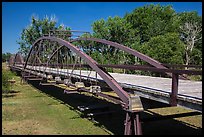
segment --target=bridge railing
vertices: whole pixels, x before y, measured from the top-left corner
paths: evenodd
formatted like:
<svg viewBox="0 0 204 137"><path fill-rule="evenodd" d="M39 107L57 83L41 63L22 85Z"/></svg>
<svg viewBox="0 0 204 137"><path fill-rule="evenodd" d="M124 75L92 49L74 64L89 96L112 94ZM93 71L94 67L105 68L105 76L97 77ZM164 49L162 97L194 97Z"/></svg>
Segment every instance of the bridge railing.
<svg viewBox="0 0 204 137"><path fill-rule="evenodd" d="M171 106L176 106L177 104L178 87L179 85L179 75L187 74L188 75L201 75L202 77L202 70L185 70L175 69L171 69L167 68L167 69L151 67L147 66L139 65L135 66L137 65L98 65L101 67L105 67L118 68L123 69L136 70L149 71L163 73L167 72L172 74L172 84L170 96L170 102L169 102ZM183 67L193 67L195 66L182 65L184 66L180 65ZM197 68L201 68L200 66L196 66Z"/></svg>
<svg viewBox="0 0 204 137"><path fill-rule="evenodd" d="M176 106L177 104L178 87L179 85L179 75L184 75L182 74L191 75L201 75L202 77L202 70L188 70L174 69L166 68L168 69L158 68L152 67L144 65L119 65L111 64L107 65L101 64L96 65L99 67L106 68L126 69L129 70L137 70L148 71L162 73L169 72L167 73L172 73L172 80L170 98L170 102L169 102L171 106ZM201 68L201 66L191 65L173 65L174 68L174 66L179 67L192 67ZM87 68L91 67L89 65L75 64L75 66L79 68L79 67L83 68ZM62 65L61 63L62 66L71 67L74 65L72 64ZM42 66L47 64L45 63L39 63L35 65L37 65ZM52 64L48 67L54 67L55 65L56 64ZM22 66L25 64L23 63L16 63L16 65L23 64ZM171 66L172 65L164 64L167 66ZM57 65L60 67L60 64Z"/></svg>

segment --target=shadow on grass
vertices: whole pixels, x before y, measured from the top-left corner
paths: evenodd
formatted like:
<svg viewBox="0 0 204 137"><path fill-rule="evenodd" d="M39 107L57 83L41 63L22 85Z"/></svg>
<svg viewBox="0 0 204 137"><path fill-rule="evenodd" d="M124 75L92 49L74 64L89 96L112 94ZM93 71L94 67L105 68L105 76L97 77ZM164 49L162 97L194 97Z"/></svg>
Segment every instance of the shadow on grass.
<svg viewBox="0 0 204 137"><path fill-rule="evenodd" d="M5 93L2 93L2 97L4 98L8 98L16 96L16 92L17 93L21 92L19 91L12 90Z"/></svg>
<svg viewBox="0 0 204 137"><path fill-rule="evenodd" d="M45 86L39 85L39 83L35 81L30 81L29 83L33 85L33 86L54 99L58 100L63 104L71 106L73 110L78 112L77 107L77 106L81 105L94 104L101 104L108 105L110 109L111 110L117 112L110 115L106 115L97 117L94 117L95 123L96 126L100 127L104 127L115 135L123 135L124 133L124 129L125 111L123 110L122 109L120 105L114 104L109 102L105 100L99 99L91 96L87 96L83 94L65 94L63 93L63 89L53 86ZM142 123L142 127L143 133L144 135L148 134L153 135L153 134L157 135L162 134L181 134L186 135L190 134L195 135L199 134L198 135L202 134L202 128L196 128L188 125L184 123L173 119L174 118L173 114L172 116L165 119L160 117L162 116L155 113L153 115L147 112L146 110L150 108L156 108L167 107L170 105L142 98L141 99L145 111L141 113L141 117L143 121ZM186 115L179 115L182 116L188 116L188 114L184 114ZM79 117L73 117L73 119L77 118L81 118ZM193 115L192 113L190 114L189 112L189 115ZM48 105L52 105L54 104L50 104ZM151 119L156 119L154 120Z"/></svg>
<svg viewBox="0 0 204 137"><path fill-rule="evenodd" d="M5 94L6 93L2 94L3 99L4 98L8 98L16 96L15 94L11 94L7 93Z"/></svg>
<svg viewBox="0 0 204 137"><path fill-rule="evenodd" d="M12 94L13 93L16 94L14 93L19 93L20 91L15 90L12 90L8 92Z"/></svg>
<svg viewBox="0 0 204 137"><path fill-rule="evenodd" d="M143 132L146 135L202 135L202 128L191 125L174 119L172 118L186 117L200 115L202 114L199 112L187 112L176 114L169 115L163 116L158 114L151 111L152 114L154 115L147 113L148 111L147 109L145 113L144 111L141 115L141 118L143 122L142 124Z"/></svg>

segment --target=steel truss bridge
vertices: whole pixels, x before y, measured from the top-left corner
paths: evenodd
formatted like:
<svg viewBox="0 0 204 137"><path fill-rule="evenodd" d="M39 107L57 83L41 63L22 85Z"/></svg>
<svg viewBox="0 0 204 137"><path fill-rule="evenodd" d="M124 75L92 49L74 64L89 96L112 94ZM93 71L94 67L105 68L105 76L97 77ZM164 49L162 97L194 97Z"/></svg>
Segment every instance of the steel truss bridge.
<svg viewBox="0 0 204 137"><path fill-rule="evenodd" d="M58 84L62 84L66 87L75 87L74 91L65 88L64 92L68 94L83 92L88 92L98 96L101 96L121 105L122 109L126 110L126 116L124 134L129 135L133 134L137 135L141 135L142 133L140 114L144 109L140 99L140 97L144 97L158 101L168 103L172 106L180 105L189 108L202 111L202 98L179 94L179 81L186 79L185 75L202 75L202 66L169 65L161 63L135 50L121 44L103 39L84 37L79 37L73 38L73 33L80 33L80 31L70 31L71 35L67 36L65 35L61 38L53 32L38 39L34 42L25 61L21 54L17 53L10 58L9 63L10 70L20 72L22 76L22 81L31 80L39 80L41 85ZM122 70L143 71L156 72L168 76L171 81L171 89L169 93L162 92L157 90L148 90L149 88L138 88L131 92L126 88L133 89L130 85L116 81L117 77L108 71L109 68ZM123 60L121 56L117 56L117 54L122 53L145 62L149 65L137 65L135 64L129 65ZM108 62L102 61L104 56L102 50L106 49L112 49L116 54L109 56L109 59L115 59L118 64L111 64ZM96 43L101 46L100 59L92 57L90 53L100 47L93 47L93 43ZM117 96L117 98L103 93L102 91L102 87L109 87ZM199 70L191 69L186 70L184 69L174 69L177 67L190 67L199 68ZM159 79L154 82L160 83ZM148 77L144 80L148 82ZM98 63L100 60L101 64Z"/></svg>

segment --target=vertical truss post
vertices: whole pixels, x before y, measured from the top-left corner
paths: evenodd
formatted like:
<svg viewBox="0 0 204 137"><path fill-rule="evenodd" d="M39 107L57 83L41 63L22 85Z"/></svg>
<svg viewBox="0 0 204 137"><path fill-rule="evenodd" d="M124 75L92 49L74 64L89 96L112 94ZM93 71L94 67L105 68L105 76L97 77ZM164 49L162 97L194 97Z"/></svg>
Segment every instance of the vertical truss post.
<svg viewBox="0 0 204 137"><path fill-rule="evenodd" d="M177 106L177 101L178 87L178 82L179 74L175 73L173 73L172 76L172 91L170 97L170 105L173 106Z"/></svg>

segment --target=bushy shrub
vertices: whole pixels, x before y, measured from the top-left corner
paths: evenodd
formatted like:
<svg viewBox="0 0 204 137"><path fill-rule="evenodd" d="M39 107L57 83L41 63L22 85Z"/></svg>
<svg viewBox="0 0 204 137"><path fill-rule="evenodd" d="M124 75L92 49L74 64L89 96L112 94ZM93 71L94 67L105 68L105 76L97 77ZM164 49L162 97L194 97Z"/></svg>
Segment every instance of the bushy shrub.
<svg viewBox="0 0 204 137"><path fill-rule="evenodd" d="M2 93L8 93L11 89L11 83L7 80L11 80L15 74L8 70L4 69L2 69Z"/></svg>

